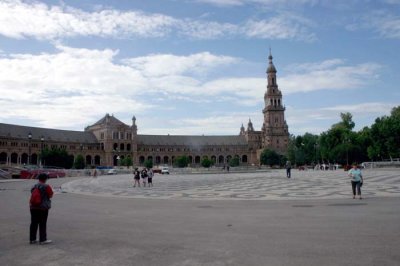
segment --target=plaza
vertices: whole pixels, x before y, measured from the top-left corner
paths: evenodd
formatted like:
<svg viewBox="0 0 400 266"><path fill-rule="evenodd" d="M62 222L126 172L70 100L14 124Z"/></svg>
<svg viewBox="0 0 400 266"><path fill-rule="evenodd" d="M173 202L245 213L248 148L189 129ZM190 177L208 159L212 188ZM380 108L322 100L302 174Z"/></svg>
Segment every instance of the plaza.
<svg viewBox="0 0 400 266"><path fill-rule="evenodd" d="M133 176L129 175L52 179L48 181L56 191L48 223L48 235L55 243L46 246L28 245L29 212L28 207L29 189L34 184L34 180L0 180L1 214L0 265L255 265L398 265L400 261L398 250L400 246L400 177L397 169L384 170L364 170L365 184L363 188L363 200L351 199L351 189L344 171L293 171L291 180L286 178L283 170L274 170L262 172L240 173L155 175L153 188L132 188Z"/></svg>

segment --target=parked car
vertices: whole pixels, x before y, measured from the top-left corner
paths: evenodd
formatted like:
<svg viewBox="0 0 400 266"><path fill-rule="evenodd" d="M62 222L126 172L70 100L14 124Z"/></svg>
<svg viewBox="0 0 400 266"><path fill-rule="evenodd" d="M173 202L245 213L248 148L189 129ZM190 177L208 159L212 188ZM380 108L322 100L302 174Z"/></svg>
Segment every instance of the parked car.
<svg viewBox="0 0 400 266"><path fill-rule="evenodd" d="M107 175L116 175L117 174L117 170L115 169L110 169L107 171Z"/></svg>
<svg viewBox="0 0 400 266"><path fill-rule="evenodd" d="M169 174L169 168L167 167L162 167L161 172L161 174Z"/></svg>

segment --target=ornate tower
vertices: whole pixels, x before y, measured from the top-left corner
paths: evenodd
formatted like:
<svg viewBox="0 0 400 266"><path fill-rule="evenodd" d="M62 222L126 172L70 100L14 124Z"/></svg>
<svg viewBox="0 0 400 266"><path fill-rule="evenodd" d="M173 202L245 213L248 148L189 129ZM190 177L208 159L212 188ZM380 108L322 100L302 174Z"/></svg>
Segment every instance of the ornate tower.
<svg viewBox="0 0 400 266"><path fill-rule="evenodd" d="M264 95L265 107L263 110L264 118L262 129L262 149L266 148L271 149L281 154L285 153L287 149L289 138L288 126L284 116L285 108L282 101L282 94L278 87L277 83L276 74L277 72L272 60L273 58L270 49L269 62L268 67L266 72L267 74L267 90Z"/></svg>

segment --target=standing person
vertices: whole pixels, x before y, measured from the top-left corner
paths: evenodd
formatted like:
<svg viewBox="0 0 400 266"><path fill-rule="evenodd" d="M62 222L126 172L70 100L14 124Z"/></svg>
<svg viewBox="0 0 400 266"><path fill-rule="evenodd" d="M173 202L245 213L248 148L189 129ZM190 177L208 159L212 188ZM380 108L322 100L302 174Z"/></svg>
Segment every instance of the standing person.
<svg viewBox="0 0 400 266"><path fill-rule="evenodd" d="M285 168L286 166L286 170L287 178L291 178L291 162L288 160L286 163Z"/></svg>
<svg viewBox="0 0 400 266"><path fill-rule="evenodd" d="M136 187L136 183L137 184L139 188L140 186L140 173L138 169L139 168L135 168L133 175L134 175L134 186L132 187Z"/></svg>
<svg viewBox="0 0 400 266"><path fill-rule="evenodd" d="M142 172L141 170L141 174L143 185L145 188L146 186L147 176L147 172L146 168L143 168Z"/></svg>
<svg viewBox="0 0 400 266"><path fill-rule="evenodd" d="M48 175L44 173L40 173L38 177L39 182L33 186L31 190L30 211L31 215L30 234L30 244L34 244L38 242L37 239L37 232L39 227L39 244L48 244L53 241L47 239L47 232L46 232L48 213L51 206L51 201L50 199L53 195L53 191L50 185L46 184L46 180L48 179Z"/></svg>
<svg viewBox="0 0 400 266"><path fill-rule="evenodd" d="M148 170L148 186L151 187L149 186L153 187L152 179L153 179L154 174L151 168Z"/></svg>
<svg viewBox="0 0 400 266"><path fill-rule="evenodd" d="M351 177L351 182L353 195L353 199L355 199L356 195L356 191L358 195L360 200L362 199L361 192L361 188L363 181L361 170L358 168L356 163L353 163L352 168L348 172L349 177Z"/></svg>

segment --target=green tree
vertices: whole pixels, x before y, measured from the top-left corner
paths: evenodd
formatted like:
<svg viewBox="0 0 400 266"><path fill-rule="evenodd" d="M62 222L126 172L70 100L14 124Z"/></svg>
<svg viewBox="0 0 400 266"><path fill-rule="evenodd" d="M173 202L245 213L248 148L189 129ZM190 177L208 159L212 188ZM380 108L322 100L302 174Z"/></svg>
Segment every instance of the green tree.
<svg viewBox="0 0 400 266"><path fill-rule="evenodd" d="M122 159L120 164L122 165L120 166L127 166L128 168L133 165L133 161L131 157L129 156L126 157Z"/></svg>
<svg viewBox="0 0 400 266"><path fill-rule="evenodd" d="M65 149L57 148L53 148L51 149L45 148L40 156L44 165L47 166L51 167L52 166L56 167L67 168L68 169L72 167L73 163L73 156L68 154Z"/></svg>
<svg viewBox="0 0 400 266"><path fill-rule="evenodd" d="M275 151L268 149L264 149L262 153L261 152L260 160L261 164L265 165L269 165L271 167L274 165L280 165L281 160L280 155L275 152Z"/></svg>
<svg viewBox="0 0 400 266"><path fill-rule="evenodd" d="M212 166L213 162L212 160L208 159L208 157L204 157L201 161L201 164L204 168L208 168Z"/></svg>
<svg viewBox="0 0 400 266"><path fill-rule="evenodd" d="M75 169L84 169L85 167L85 161L83 155L79 154L80 155L77 155L75 159L74 164L73 164Z"/></svg>
<svg viewBox="0 0 400 266"><path fill-rule="evenodd" d="M152 168L153 166L153 161L151 160L145 160L144 162L144 166L147 168Z"/></svg>
<svg viewBox="0 0 400 266"><path fill-rule="evenodd" d="M230 165L228 166L235 167L236 167L240 165L240 161L239 157L235 156L236 157L231 158L228 163Z"/></svg>
<svg viewBox="0 0 400 266"><path fill-rule="evenodd" d="M186 156L178 156L175 161L175 166L180 167L178 168L183 168L188 166L189 162L189 158Z"/></svg>
<svg viewBox="0 0 400 266"><path fill-rule="evenodd" d="M375 159L392 158L400 157L400 106L399 106L392 109L390 116L384 116L376 119L374 124L371 127L370 135L372 143L368 150L368 154L371 159Z"/></svg>

